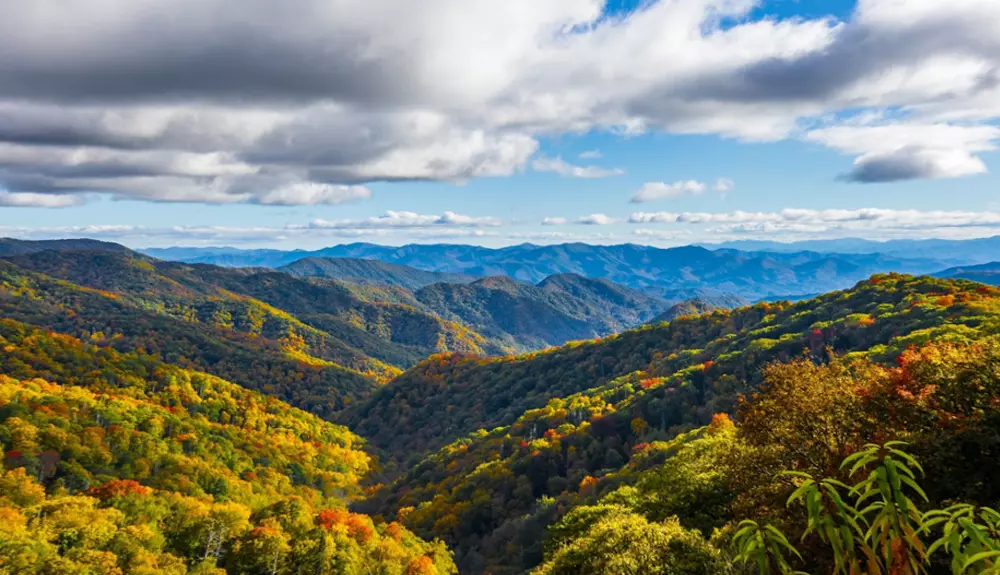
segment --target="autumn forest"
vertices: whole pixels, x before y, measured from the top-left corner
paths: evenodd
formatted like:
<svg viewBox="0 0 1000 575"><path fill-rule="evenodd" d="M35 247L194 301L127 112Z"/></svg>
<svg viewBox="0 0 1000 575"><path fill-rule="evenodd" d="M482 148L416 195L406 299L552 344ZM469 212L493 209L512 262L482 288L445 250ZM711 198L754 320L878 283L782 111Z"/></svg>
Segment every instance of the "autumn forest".
<svg viewBox="0 0 1000 575"><path fill-rule="evenodd" d="M1000 574L1000 288L964 279L878 272L845 289L789 301L706 294L694 299L565 273L535 282L429 271L362 260L305 260L286 270L164 261L111 243L0 243L0 573L79 574L621 575L728 574Z"/></svg>

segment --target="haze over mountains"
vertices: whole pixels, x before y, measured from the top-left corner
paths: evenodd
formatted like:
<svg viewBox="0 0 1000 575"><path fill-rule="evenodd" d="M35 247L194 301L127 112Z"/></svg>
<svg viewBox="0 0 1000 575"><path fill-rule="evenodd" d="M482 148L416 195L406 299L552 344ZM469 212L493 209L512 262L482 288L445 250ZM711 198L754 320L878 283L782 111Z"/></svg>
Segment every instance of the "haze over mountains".
<svg viewBox="0 0 1000 575"><path fill-rule="evenodd" d="M899 257L936 259L953 265L985 263L1000 258L1000 236L971 239L903 239L880 241L855 238L820 240L807 240L792 242L780 242L761 240L744 240L701 245L710 249L733 249L749 251L792 252L799 251L814 251L826 253L844 253L853 254L876 253Z"/></svg>
<svg viewBox="0 0 1000 575"><path fill-rule="evenodd" d="M525 244L497 249L466 245L409 245L394 247L363 243L340 245L314 251L242 250L231 248L173 248L144 250L147 254L163 259L228 266L258 266L278 268L308 258L360 258L407 266L426 271L473 276L501 275L535 284L552 275L570 273L592 278L602 278L674 303L694 297L711 298L729 294L752 301L814 294L846 287L874 273L890 271L919 274L936 272L959 263L982 263L988 260L988 240L972 240L970 244L959 242L943 244L936 249L934 258L909 254L904 247L893 248L896 253L890 255L865 251L842 253L804 250L746 251L689 246L665 249L629 244L605 246L570 244L543 246Z"/></svg>
<svg viewBox="0 0 1000 575"><path fill-rule="evenodd" d="M970 280L992 285L996 285L1000 284L1000 262L991 262L986 264L953 267L934 274L938 277L947 278L957 278Z"/></svg>

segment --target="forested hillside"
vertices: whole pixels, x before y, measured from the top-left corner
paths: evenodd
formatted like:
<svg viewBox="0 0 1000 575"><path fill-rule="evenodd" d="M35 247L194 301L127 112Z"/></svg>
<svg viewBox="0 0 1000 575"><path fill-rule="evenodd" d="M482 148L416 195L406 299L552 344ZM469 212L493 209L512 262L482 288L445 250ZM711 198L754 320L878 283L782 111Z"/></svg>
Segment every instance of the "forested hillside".
<svg viewBox="0 0 1000 575"><path fill-rule="evenodd" d="M664 312L649 322L653 324L671 321L680 317L710 313L721 307L716 305L710 301L698 298L695 298L678 303L672 306ZM731 307L743 307L742 305Z"/></svg>
<svg viewBox="0 0 1000 575"><path fill-rule="evenodd" d="M440 544L423 542L397 523L386 523L347 511L344 505L364 495L359 482L375 463L362 449L364 442L346 429L216 377L175 367L144 353L122 353L4 319L0 321L0 440L5 454L0 476L0 571L7 573L361 573L373 568L385 573L454 573L449 552Z"/></svg>
<svg viewBox="0 0 1000 575"><path fill-rule="evenodd" d="M764 302L729 311L706 301L684 302L661 315L663 300L604 280L559 274L535 285L500 276L410 289L390 278L439 279L384 266L348 265L373 274L361 283L295 275L274 270L166 262L106 245L7 243L0 255L0 433L4 459L0 486L0 572L161 573L284 573L487 574L722 573L938 573L1000 546L999 492L993 479L1000 466L1000 289L970 281L890 274L874 275L851 288L796 302ZM958 515L972 522L962 539L931 555L926 551ZM955 573L988 573L992 555L986 557ZM519 355L508 353L579 337L583 340ZM905 556L909 571L893 563Z"/></svg>
<svg viewBox="0 0 1000 575"><path fill-rule="evenodd" d="M737 394L758 378L760 367L772 360L793 358L807 349L820 356L828 345L839 351L863 351L877 346L887 357L913 343L962 333L986 322L993 326L992 301L976 291L989 289L973 283L881 275L850 290L795 303L764 303L731 311L719 310L709 315L683 317L666 324L647 326L605 339L571 344L554 350L510 358L486 359L458 354L436 356L401 375L392 384L376 392L372 399L351 409L344 420L380 445L399 455L412 455L440 446L478 429L511 423L526 410L541 407L552 397L563 397L602 385L624 375L642 370L649 377L680 375L702 378L701 365L710 361L705 377L721 376L717 385L727 385L721 398L701 384L679 390L676 403L685 403L696 392L694 407L705 405L700 422L713 412L707 408L726 409ZM686 417L673 421L665 408L655 417L669 425L699 422L698 418Z"/></svg>
<svg viewBox="0 0 1000 575"><path fill-rule="evenodd" d="M124 351L139 350L158 355L167 362L207 372L277 396L295 405L322 415L331 415L354 399L367 395L377 384L376 374L391 375L392 368L357 353L323 333L262 302L238 298L204 298L196 305L185 298L173 301L160 299L161 294L145 295L140 287L138 294L114 292L85 287L20 269L8 262L0 262L0 307L5 317L72 335ZM334 357L347 364L349 360L358 360L354 370L335 362Z"/></svg>
<svg viewBox="0 0 1000 575"><path fill-rule="evenodd" d="M604 280L594 280L575 275L561 275L548 278L536 286L515 281L504 276L486 278L467 284L437 283L417 291L414 297L439 316L472 326L486 336L498 339L514 349L529 350L558 345L569 341L613 334L644 323L663 310L666 305L664 301Z"/></svg>
<svg viewBox="0 0 1000 575"><path fill-rule="evenodd" d="M409 471L370 500L365 509L400 518L423 536L439 536L455 547L460 566L472 573L518 573L542 562L545 530L576 505L596 501L596 495L639 481L638 471L658 468L698 428L722 414L763 407L759 399L740 409L739 397L750 397L769 373L790 373L843 354L863 378L909 353L946 353L907 351L933 341L967 363L978 354L961 347L1000 332L1000 291L978 284L901 276L877 276L851 290L793 304L763 304L730 312L721 311L633 331L609 339L516 358L487 361L458 357L437 357L411 370L380 391L366 404L353 408L345 422L397 456ZM648 496L682 498L672 505L692 505L691 516L681 518L685 527L702 529L706 537L729 520L752 512L754 507L726 508L737 492L707 492L691 501L663 482L661 491ZM782 417L807 427L809 418L840 418L837 412L825 413L821 395L813 408L807 391L793 413L773 413L775 430L762 418L755 433L780 433ZM873 418L864 440L894 439L904 433ZM848 376L824 378L848 367L831 367L810 379L834 394ZM1000 375L988 361L975 376L985 378L979 393L992 394ZM1000 441L1000 428L983 428L986 434ZM680 513L669 506L655 521ZM791 362L791 367L768 369L774 361ZM712 510L715 523L705 523L702 515ZM677 481L703 481L702 477L678 477ZM714 467L710 461L702 464L705 474Z"/></svg>
<svg viewBox="0 0 1000 575"><path fill-rule="evenodd" d="M95 249L78 250L75 242L62 249L40 249L32 242L17 242L0 257L17 267L83 287L124 296L147 311L218 325L256 336L281 339L285 326L276 321L265 334L251 320L237 321L247 307L266 309L256 315L284 315L299 324L301 337L325 340L304 350L319 359L384 380L439 350L493 355L537 349L576 339L607 335L642 324L670 306L663 300L605 281L571 275L555 276L535 286L498 278L481 279L466 287L471 278L449 274L438 274L371 261L303 260L284 272L260 268L225 268L211 265L162 262L112 244L94 242L80 245ZM330 266L335 266L340 280L325 278ZM223 321L204 317L219 312ZM235 322L225 321L225 314L238 318Z"/></svg>

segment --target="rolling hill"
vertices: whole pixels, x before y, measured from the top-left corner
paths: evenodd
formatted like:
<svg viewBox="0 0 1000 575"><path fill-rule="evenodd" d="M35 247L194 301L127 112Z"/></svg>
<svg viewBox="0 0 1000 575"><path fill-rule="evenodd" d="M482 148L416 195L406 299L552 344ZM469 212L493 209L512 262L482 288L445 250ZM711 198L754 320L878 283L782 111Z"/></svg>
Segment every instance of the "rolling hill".
<svg viewBox="0 0 1000 575"><path fill-rule="evenodd" d="M847 392L849 378L870 379L859 398L868 402L875 386L889 386L903 375L877 375L912 360L915 376L930 384L940 381L941 368L961 355L962 370L980 373L969 381L981 403L1000 388L993 367L1000 356L1000 344L987 344L990 360L976 364L976 352L957 351L1000 334L1000 291L970 282L901 276L876 276L848 291L830 293L805 302L768 304L677 319L597 341L513 358L485 360L456 356L436 357L415 367L347 412L342 422L396 456L403 473L360 508L390 516L400 513L406 524L425 537L441 537L455 549L458 564L464 573L520 573L531 569L553 551L545 536L567 511L594 503L601 494L619 493L611 503L643 513L656 522L676 513L707 536L724 522L742 487L713 483L713 471L726 467L722 460L684 462L641 501L632 486L648 480L688 442L705 438L702 425L732 425L717 415L761 407L760 433L777 434L786 428L774 424L783 417L810 437L822 416L846 423L837 413L799 416L778 406L740 402L740 397L753 398L776 362L786 362L788 386L816 379L827 391L804 391L796 410L827 409ZM976 423L975 409L963 409L993 450L1000 448L995 431L1000 411L992 421ZM892 418L872 420L880 433L901 424L900 405ZM940 469L934 480L940 499L946 499L949 472ZM912 422L932 435L953 433L933 419L926 423ZM815 368L830 361L829 351L844 357L842 367ZM888 401L908 401L911 396L890 387ZM985 489L968 496L989 502L995 490ZM923 447L933 452L941 439L927 440ZM943 346L924 353L914 350L928 344ZM762 478L757 467L740 472ZM704 457L706 446L690 456Z"/></svg>
<svg viewBox="0 0 1000 575"><path fill-rule="evenodd" d="M128 294L145 311L205 323L207 311L233 314L231 307L274 308L267 314L300 323L307 340L307 355L383 379L435 352L450 351L492 355L538 349L575 340L607 335L640 325L668 307L666 301L607 281L564 274L544 280L536 286L498 278L474 280L469 276L431 272L370 260L304 259L278 271L265 268L229 268L210 265L159 261L112 244L97 244L101 251L78 250L79 244L66 244L68 249L32 249L33 243L20 242L17 250L0 257L21 269L104 292ZM238 332L280 341L285 335L278 321L269 325L269 333L262 335L249 318L228 326ZM338 275L336 280L315 275ZM462 280L459 284L441 280Z"/></svg>
<svg viewBox="0 0 1000 575"><path fill-rule="evenodd" d="M587 339L611 334L642 324L667 306L663 301L604 280L594 280L570 274L549 277L537 285L519 282L503 276L485 278L468 284L434 284L416 292L415 297L429 309L439 316L469 325L484 335L497 338L520 350L538 349L579 339Z"/></svg>
<svg viewBox="0 0 1000 575"><path fill-rule="evenodd" d="M672 321L681 317L695 315L700 315L713 312L718 309L731 309L724 307L720 307L709 301L697 298L693 298L674 305L661 314L657 316L648 323L653 324ZM744 307L740 305L736 305L731 308Z"/></svg>
<svg viewBox="0 0 1000 575"><path fill-rule="evenodd" d="M135 252L119 244L83 238L59 240L41 240L33 241L8 238L0 238L0 256L9 256L34 253L44 251L98 251L137 255Z"/></svg>
<svg viewBox="0 0 1000 575"><path fill-rule="evenodd" d="M13 573L168 573L339 572L357 567L400 573L425 565L424 573L456 573L449 552L442 544L422 541L397 523L387 523L348 511L345 505L364 496L361 481L376 464L361 439L344 428L222 379L167 364L146 353L124 352L0 318L0 444L5 455L0 474L0 569Z"/></svg>

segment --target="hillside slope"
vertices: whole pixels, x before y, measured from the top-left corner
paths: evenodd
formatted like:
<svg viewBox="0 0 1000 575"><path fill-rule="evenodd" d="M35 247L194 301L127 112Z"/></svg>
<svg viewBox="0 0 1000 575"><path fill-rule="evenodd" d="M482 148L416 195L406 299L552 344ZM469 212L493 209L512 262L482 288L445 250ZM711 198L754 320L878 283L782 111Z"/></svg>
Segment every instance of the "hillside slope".
<svg viewBox="0 0 1000 575"><path fill-rule="evenodd" d="M0 255L15 266L91 289L128 296L145 310L201 323L213 323L251 335L283 340L281 321L270 325L275 328L264 335L252 320L227 322L223 315L243 312L229 308L274 308L266 313L300 325L298 335L306 338L306 354L384 380L434 353L447 351L486 355L500 355L543 348L572 340L605 335L640 325L668 307L661 299L610 282L567 274L549 277L536 286L497 278L468 281L471 277L427 272L370 260L306 259L280 271L266 268L229 268L211 265L159 261L111 244L100 244L107 249L78 251L71 242L68 249L38 250L29 242L20 242L17 254ZM311 277L325 270L348 279ZM415 290L405 286L436 282ZM445 283L441 279L459 280L463 283ZM205 316L209 310L221 318Z"/></svg>
<svg viewBox="0 0 1000 575"><path fill-rule="evenodd" d="M808 366L829 361L828 351L880 365L896 365L896 358L928 343L965 345L1000 333L1000 291L970 282L901 276L876 276L848 291L831 293L805 302L768 304L680 319L588 344L490 362L451 357L436 358L407 372L344 418L354 429L402 458L429 449L430 455L405 459L405 473L362 508L392 516L401 510L405 523L426 537L441 537L456 549L459 564L467 573L520 573L542 561L545 530L570 508L594 501L595 496L635 482L638 470L659 468L684 442L652 449L649 444L672 440L737 409L740 393L752 398L773 362L803 359ZM702 470L683 468L649 495L649 505L658 505L657 522L683 509L689 526L704 527L705 516L724 513L714 505L730 504L728 491L678 492L709 480L715 461ZM996 378L998 347L972 384L987 396ZM778 416L798 423L797 415L775 406L759 423L771 426ZM928 354L926 375L934 382L941 351ZM801 410L825 400L815 392L804 392ZM816 378L830 378L829 398L844 396L833 374ZM805 381L804 368L790 368L789 382ZM614 503L633 506L634 496L626 490ZM876 429L887 431L894 422L882 419ZM942 471L936 480L943 489L949 473ZM818 416L805 414L802 421L816 423ZM935 419L927 430L941 429Z"/></svg>
<svg viewBox="0 0 1000 575"><path fill-rule="evenodd" d="M641 324L664 308L665 304L660 300L603 280L594 280L575 275L565 274L548 278L536 286L516 281L503 276L486 278L467 284L435 284L417 291L414 296L426 307L442 317L467 324L486 336L500 339L515 349L527 350L559 345L568 341L608 335Z"/></svg>
<svg viewBox="0 0 1000 575"><path fill-rule="evenodd" d="M165 364L147 354L123 353L4 319L0 321L0 448L6 455L0 478L0 568L19 573L166 573L337 572L363 566L399 573L427 563L426 573L455 573L449 552L440 544L421 541L397 523L389 524L346 511L344 504L363 494L359 483L376 463L362 449L364 442L344 428L218 378Z"/></svg>
<svg viewBox="0 0 1000 575"><path fill-rule="evenodd" d="M729 308L717 305L712 302L698 298L694 298L679 303L672 306L664 312L656 317L648 323L654 324L672 321L683 316L696 315L700 315L713 312L718 309L729 309ZM735 307L743 307L741 306L732 306Z"/></svg>
<svg viewBox="0 0 1000 575"><path fill-rule="evenodd" d="M326 335L265 304L237 298L200 300L200 305L189 305L157 294L153 297L119 293L85 287L19 268L8 261L0 261L0 314L5 317L102 344L124 352L139 350L158 355L169 363L209 373L276 396L296 406L329 417L353 401L369 395L378 384L376 377L320 357L328 352L342 361L357 359L361 368L371 359L338 344L330 350L325 347L329 340ZM371 368L380 368L385 364L371 362Z"/></svg>
<svg viewBox="0 0 1000 575"><path fill-rule="evenodd" d="M251 304L255 302L275 308L314 329L325 332L322 354L313 354L349 368L367 372L393 374L396 367L406 367L436 351L447 350L486 353L504 350L481 348L482 338L464 327L444 321L418 308L418 304L406 290L364 288L328 281L302 279L269 270L231 269L205 265L190 265L138 259L129 253L45 251L19 256L8 256L6 260L23 268L106 292L127 294L140 298L162 313L176 313L171 310ZM237 322L231 327L244 332L246 327ZM286 334L274 332L270 337L281 338Z"/></svg>
<svg viewBox="0 0 1000 575"><path fill-rule="evenodd" d="M552 350L503 359L483 359L456 354L436 356L408 370L362 404L354 405L342 418L351 428L399 457L415 458L420 452L436 449L472 431L510 424L527 410L543 407L551 398L564 397L606 384L629 373L641 371L653 376L698 369L704 361L714 362L713 370L725 365L732 385L751 380L764 362L798 356L805 349L821 355L827 345L842 351L866 350L882 344L896 350L912 342L970 329L992 329L999 319L991 315L983 318L982 305L993 305L993 291L972 282L903 276L879 276L850 290L799 302L763 303L730 311L718 310L709 315L683 317L666 324L650 325L599 340L575 343ZM711 411L694 407L710 402L711 396L703 395L680 407L684 418L664 408L655 414L666 426L697 423ZM715 411L727 411L733 399L732 392L710 404ZM700 385L674 392L685 399ZM960 303L952 291L977 303Z"/></svg>

